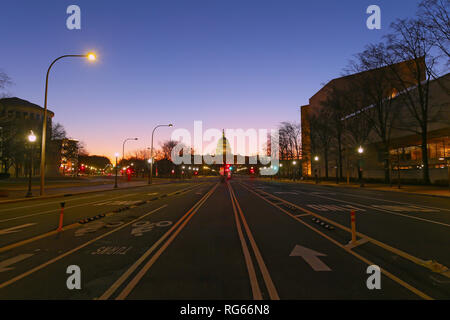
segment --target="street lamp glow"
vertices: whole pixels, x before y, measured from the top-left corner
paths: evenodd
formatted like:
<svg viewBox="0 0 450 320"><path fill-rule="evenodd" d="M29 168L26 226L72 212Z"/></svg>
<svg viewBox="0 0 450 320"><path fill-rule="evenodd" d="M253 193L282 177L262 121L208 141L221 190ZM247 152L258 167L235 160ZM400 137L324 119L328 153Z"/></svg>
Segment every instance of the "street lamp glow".
<svg viewBox="0 0 450 320"><path fill-rule="evenodd" d="M34 142L36 141L36 137L33 132L34 131L30 131L30 135L28 137L29 142Z"/></svg>
<svg viewBox="0 0 450 320"><path fill-rule="evenodd" d="M283 167L283 164L280 164L280 168Z"/></svg>
<svg viewBox="0 0 450 320"><path fill-rule="evenodd" d="M173 124L169 124L168 127L173 127Z"/></svg>
<svg viewBox="0 0 450 320"><path fill-rule="evenodd" d="M96 59L96 57L95 53L91 53L93 52L87 54L87 56L88 60L93 61L97 60Z"/></svg>
<svg viewBox="0 0 450 320"><path fill-rule="evenodd" d="M358 149L358 153L361 154L365 151L364 150L361 145Z"/></svg>
<svg viewBox="0 0 450 320"><path fill-rule="evenodd" d="M317 156L315 156L314 159L315 161L319 161L319 157Z"/></svg>
<svg viewBox="0 0 450 320"><path fill-rule="evenodd" d="M298 163L295 161L293 161L293 165L296 165Z"/></svg>
<svg viewBox="0 0 450 320"><path fill-rule="evenodd" d="M116 152L115 155L116 158L119 157L119 153Z"/></svg>

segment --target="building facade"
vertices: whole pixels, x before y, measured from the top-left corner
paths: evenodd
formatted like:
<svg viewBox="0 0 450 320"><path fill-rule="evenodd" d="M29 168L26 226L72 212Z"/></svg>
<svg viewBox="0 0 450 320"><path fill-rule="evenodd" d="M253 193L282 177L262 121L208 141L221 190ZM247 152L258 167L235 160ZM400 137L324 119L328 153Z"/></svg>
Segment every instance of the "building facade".
<svg viewBox="0 0 450 320"><path fill-rule="evenodd" d="M395 82L389 82L384 89L386 99L390 99L390 107L397 112L397 117L393 120L388 153L378 135L372 130L368 132L368 137L361 142L364 151L361 155L357 153L357 145L345 146L340 166L346 171L343 177L357 179L362 169L365 178L376 180L383 180L386 176L386 159L388 159L391 181L398 179L416 181L421 180L423 171L421 148L422 142L417 120L412 115L407 103L405 90L401 91ZM309 104L301 107L302 143L302 175L311 177L317 174L323 177L327 171L329 178L335 178L338 174L338 163L336 155L337 150L333 145L330 149L330 160L327 165L315 147L311 138L314 133L310 121L313 115L318 113L333 90L337 88L341 93L352 89L351 83L363 81L368 78L376 79L376 73L387 72L382 68L367 71L332 80L309 99ZM428 139L427 143L430 178L432 182L447 182L448 174L450 123L449 74L429 83L429 110ZM410 96L418 96L416 75L413 75L410 68L412 61L406 61L386 68L395 68L403 79L404 83L411 83L408 92ZM357 111L375 107L365 103L364 94L356 92L352 94ZM358 111L346 116L344 121L361 116ZM424 61L420 61L421 65L425 66ZM421 83L426 83L423 76Z"/></svg>
<svg viewBox="0 0 450 320"><path fill-rule="evenodd" d="M1 143L0 147L1 161L1 172L5 175L9 174L13 176L25 176L29 171L29 167L31 152L33 155L34 164L39 163L40 156L42 125L43 123L44 109L37 105L25 100L16 97L0 99L0 127ZM48 124L47 131L49 140L51 136L52 120L54 113L48 109L47 116L48 116L47 123ZM33 145L28 142L27 137L32 130L37 138ZM39 165L34 165L33 174L39 174Z"/></svg>

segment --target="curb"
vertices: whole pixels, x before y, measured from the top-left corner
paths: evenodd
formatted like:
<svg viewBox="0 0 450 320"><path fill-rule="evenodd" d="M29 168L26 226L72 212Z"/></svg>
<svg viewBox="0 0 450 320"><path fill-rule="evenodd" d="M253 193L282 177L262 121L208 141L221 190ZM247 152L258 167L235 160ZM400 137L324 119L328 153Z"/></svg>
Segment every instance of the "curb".
<svg viewBox="0 0 450 320"><path fill-rule="evenodd" d="M67 197L85 194L87 194L99 192L104 192L118 190L130 189L134 188L138 188L148 186L150 185L146 184L144 185L134 186L128 187L124 187L115 189L115 188L100 190L96 190L80 192L71 193L63 194L57 194L45 196L40 197L40 196L29 198L22 198L7 200L0 201L0 205L5 204L21 202L24 202L36 200L48 199L62 197ZM156 183L152 185L161 185L173 183L179 183L177 182L167 182L163 183Z"/></svg>

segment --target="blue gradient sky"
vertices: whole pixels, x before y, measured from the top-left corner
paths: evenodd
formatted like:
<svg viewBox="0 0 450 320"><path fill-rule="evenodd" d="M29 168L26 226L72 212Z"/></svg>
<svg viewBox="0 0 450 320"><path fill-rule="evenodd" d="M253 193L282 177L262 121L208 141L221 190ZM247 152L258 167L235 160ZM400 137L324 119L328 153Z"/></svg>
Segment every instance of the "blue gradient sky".
<svg viewBox="0 0 450 320"><path fill-rule="evenodd" d="M192 130L194 120L203 120L203 128L274 128L282 121L299 121L299 106L308 103L308 99L327 81L340 75L348 60L368 43L380 40L394 19L414 16L418 1L414 0L335 0L297 1L209 0L81 1L48 0L30 1L1 1L0 38L0 67L15 81L8 93L43 106L45 73L49 63L59 55L84 53L90 50L97 51L99 62L91 64L81 59L61 60L52 70L49 89L49 106L56 114L54 120L63 124L71 137L84 141L90 153L111 156L117 151L121 152L122 140L127 137L139 137L140 141L128 143L127 150L147 147L150 143L151 128L158 123L173 122L176 126ZM366 8L373 3L382 8L382 31L366 29ZM66 28L66 8L71 4L80 5L82 15L82 29L71 31ZM161 127L156 140L161 141L170 138L170 129Z"/></svg>

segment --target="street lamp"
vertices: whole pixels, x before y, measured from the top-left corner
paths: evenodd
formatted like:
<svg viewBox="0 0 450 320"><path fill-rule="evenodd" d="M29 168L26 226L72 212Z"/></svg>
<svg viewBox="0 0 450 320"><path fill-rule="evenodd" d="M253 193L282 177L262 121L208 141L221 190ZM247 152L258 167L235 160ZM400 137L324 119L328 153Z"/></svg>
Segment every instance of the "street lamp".
<svg viewBox="0 0 450 320"><path fill-rule="evenodd" d="M31 189L32 184L32 180L33 160L34 142L36 141L36 137L33 132L34 131L30 130L30 134L28 136L28 140L30 143L30 152L29 171L29 176L28 191L26 195L26 197L32 197L32 187Z"/></svg>
<svg viewBox="0 0 450 320"><path fill-rule="evenodd" d="M122 160L126 159L125 158L125 154L124 149L125 151L124 147L125 149L125 143L128 141L133 140L137 141L139 139L137 138L128 138L123 141L123 145Z"/></svg>
<svg viewBox="0 0 450 320"><path fill-rule="evenodd" d="M360 187L364 187L363 175L362 162L362 155L364 152L364 150L361 145L357 150L359 154L359 167L358 165L360 182Z"/></svg>
<svg viewBox="0 0 450 320"><path fill-rule="evenodd" d="M296 164L297 166L297 161L294 160L292 163L294 167L293 170L293 178L292 178L295 182L296 178L297 171Z"/></svg>
<svg viewBox="0 0 450 320"><path fill-rule="evenodd" d="M116 151L115 156L115 183L114 188L118 188L118 182L117 184L118 176L118 159L119 155Z"/></svg>
<svg viewBox="0 0 450 320"><path fill-rule="evenodd" d="M48 80L50 71L52 67L58 60L69 57L87 58L90 61L95 61L97 56L93 53L88 53L83 55L64 55L57 58L51 63L47 71L46 78L45 90L44 109L43 117L42 138L41 156L40 173L40 195L42 196L44 195L45 173L45 165L46 145L47 123L47 107L48 85Z"/></svg>
<svg viewBox="0 0 450 320"><path fill-rule="evenodd" d="M358 153L360 154L364 153L364 150L361 145L358 149Z"/></svg>
<svg viewBox="0 0 450 320"><path fill-rule="evenodd" d="M319 182L319 177L317 171L317 166L315 169L315 183L318 184ZM319 158L320 157L316 156L315 155L314 160L317 164L319 162ZM320 173L320 168L319 170L319 175Z"/></svg>
<svg viewBox="0 0 450 320"><path fill-rule="evenodd" d="M152 177L153 159L153 142L154 134L155 130L159 127L172 127L173 125L174 124L170 124L166 125L158 125L155 127L154 128L152 132L151 145L150 159L151 159L150 165L150 169L149 176L148 184L152 184Z"/></svg>

